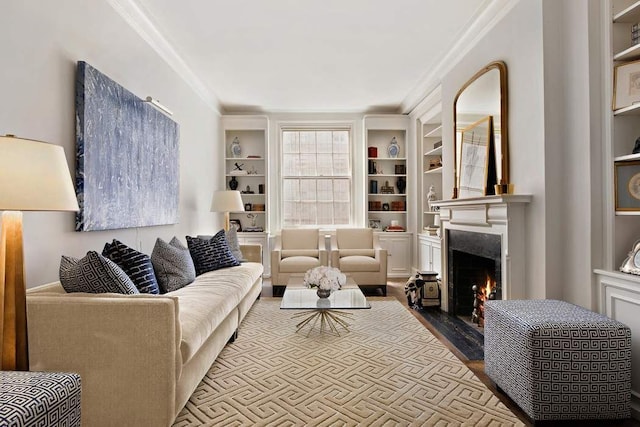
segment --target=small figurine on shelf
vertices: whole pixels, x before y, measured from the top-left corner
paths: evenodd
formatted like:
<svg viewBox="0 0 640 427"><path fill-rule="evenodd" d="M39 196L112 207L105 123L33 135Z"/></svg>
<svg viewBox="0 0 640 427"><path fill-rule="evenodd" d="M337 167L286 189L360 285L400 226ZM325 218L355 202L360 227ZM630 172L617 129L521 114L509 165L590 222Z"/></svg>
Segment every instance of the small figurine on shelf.
<svg viewBox="0 0 640 427"><path fill-rule="evenodd" d="M633 150L632 149L632 154L635 154L640 153L640 137L636 139Z"/></svg>
<svg viewBox="0 0 640 427"><path fill-rule="evenodd" d="M434 211L437 210L435 206L432 206L432 202L436 201L437 200L437 196L434 185L431 185L427 194L427 198L428 206L430 211Z"/></svg>
<svg viewBox="0 0 640 427"><path fill-rule="evenodd" d="M256 227L256 215L252 213L246 215L250 219L251 223L251 227Z"/></svg>

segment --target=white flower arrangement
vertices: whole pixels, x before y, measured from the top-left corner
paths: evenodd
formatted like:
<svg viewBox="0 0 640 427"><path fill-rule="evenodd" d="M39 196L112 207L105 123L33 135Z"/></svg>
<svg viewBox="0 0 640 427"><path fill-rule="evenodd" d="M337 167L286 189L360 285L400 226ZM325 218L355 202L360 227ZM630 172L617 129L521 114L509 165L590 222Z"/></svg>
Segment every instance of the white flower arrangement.
<svg viewBox="0 0 640 427"><path fill-rule="evenodd" d="M308 288L316 288L333 291L338 290L346 283L346 275L342 273L339 269L326 266L321 266L308 270L305 274L303 284Z"/></svg>

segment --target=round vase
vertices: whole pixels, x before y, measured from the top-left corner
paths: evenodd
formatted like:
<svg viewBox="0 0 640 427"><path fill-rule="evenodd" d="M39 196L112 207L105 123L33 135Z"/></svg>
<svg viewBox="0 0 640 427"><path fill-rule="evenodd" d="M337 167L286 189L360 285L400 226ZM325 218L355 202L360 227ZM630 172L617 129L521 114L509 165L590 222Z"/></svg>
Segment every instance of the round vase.
<svg viewBox="0 0 640 427"><path fill-rule="evenodd" d="M237 180L235 176L233 177L232 177L229 183L229 188L232 190L236 190L238 186L239 182Z"/></svg>
<svg viewBox="0 0 640 427"><path fill-rule="evenodd" d="M331 290L327 289L320 289L320 287L317 291L317 294L319 298L327 298L330 296L331 292Z"/></svg>

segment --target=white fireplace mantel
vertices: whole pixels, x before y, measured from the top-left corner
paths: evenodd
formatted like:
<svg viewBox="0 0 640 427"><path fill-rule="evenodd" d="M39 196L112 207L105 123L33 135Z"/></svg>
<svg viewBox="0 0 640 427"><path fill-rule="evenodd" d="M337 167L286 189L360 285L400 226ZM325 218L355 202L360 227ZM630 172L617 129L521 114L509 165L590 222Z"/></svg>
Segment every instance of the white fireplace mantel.
<svg viewBox="0 0 640 427"><path fill-rule="evenodd" d="M438 201L431 204L440 209L441 234L442 238L442 276L441 303L443 310L448 311L448 288L449 278L448 253L449 249L448 244L447 230L456 230L480 233L495 234L501 236L501 257L502 273L501 278L503 299L525 299L525 269L526 265L525 244L525 207L532 199L531 195L519 194L479 197L475 198L464 198Z"/></svg>

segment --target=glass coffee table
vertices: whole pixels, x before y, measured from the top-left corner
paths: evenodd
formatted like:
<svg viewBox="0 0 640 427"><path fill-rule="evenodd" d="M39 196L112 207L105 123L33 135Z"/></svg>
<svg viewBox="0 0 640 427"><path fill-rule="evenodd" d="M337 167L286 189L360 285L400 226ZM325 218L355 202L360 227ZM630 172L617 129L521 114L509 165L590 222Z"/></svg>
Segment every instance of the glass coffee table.
<svg viewBox="0 0 640 427"><path fill-rule="evenodd" d="M298 313L294 314L292 318L300 320L296 327L296 332L308 327L307 337L317 324L321 333L333 333L340 336L339 327L349 332L347 320L353 315L346 310L363 309L370 309L371 307L364 295L352 278L348 278L346 285L337 291L333 291L328 298L318 298L315 288L309 289L302 284L302 277L292 277L285 289L280 308L294 310L303 310Z"/></svg>

